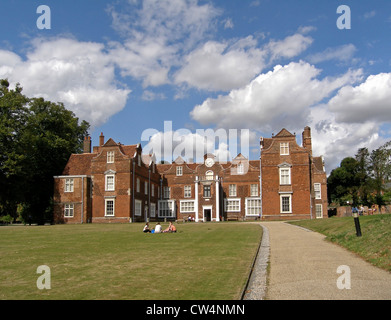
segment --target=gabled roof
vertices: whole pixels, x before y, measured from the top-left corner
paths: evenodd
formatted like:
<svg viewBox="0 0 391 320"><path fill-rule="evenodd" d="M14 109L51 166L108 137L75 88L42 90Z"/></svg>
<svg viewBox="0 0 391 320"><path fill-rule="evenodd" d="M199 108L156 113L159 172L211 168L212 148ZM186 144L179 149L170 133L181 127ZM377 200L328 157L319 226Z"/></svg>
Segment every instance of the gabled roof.
<svg viewBox="0 0 391 320"><path fill-rule="evenodd" d="M295 135L294 135L284 128L275 136L274 137L274 138L285 137L295 137Z"/></svg>
<svg viewBox="0 0 391 320"><path fill-rule="evenodd" d="M118 144L111 138L102 146L106 147L113 146L117 146Z"/></svg>
<svg viewBox="0 0 391 320"><path fill-rule="evenodd" d="M240 153L233 159L232 163L233 162L240 162L242 160L247 160L247 158Z"/></svg>

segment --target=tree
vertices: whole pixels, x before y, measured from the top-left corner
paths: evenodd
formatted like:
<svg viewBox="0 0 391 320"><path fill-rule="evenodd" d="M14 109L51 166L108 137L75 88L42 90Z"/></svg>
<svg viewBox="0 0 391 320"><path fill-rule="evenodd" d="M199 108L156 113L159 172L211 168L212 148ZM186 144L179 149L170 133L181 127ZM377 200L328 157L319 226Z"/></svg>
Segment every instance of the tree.
<svg viewBox="0 0 391 320"><path fill-rule="evenodd" d="M27 104L29 100L22 93L22 88L17 84L14 90L9 90L9 82L6 80L1 80L0 83L0 216L9 214L13 217L16 213L17 204L22 200L19 191L22 187L23 180L19 178L23 175L23 162L26 157L19 142L26 124L28 111Z"/></svg>
<svg viewBox="0 0 391 320"><path fill-rule="evenodd" d="M380 206L384 205L390 197L389 193L384 193L386 190L385 185L390 181L391 173L391 141L369 153L367 148L360 148L354 158L348 157L342 160L340 167L333 170L328 177L328 192L329 202L337 202L341 205L345 205L347 200L351 201L353 205L363 204L369 206L374 203Z"/></svg>
<svg viewBox="0 0 391 320"><path fill-rule="evenodd" d="M329 202L337 202L341 205L346 204L346 201L349 201L356 205L358 201L358 192L360 185L360 181L357 174L358 170L358 164L357 160L351 157L347 157L342 160L340 166L332 171L329 176L327 181L328 185L328 194Z"/></svg>
<svg viewBox="0 0 391 320"><path fill-rule="evenodd" d="M0 106L2 107L1 118L0 144L2 157L0 161L0 174L6 178L2 191L7 188L11 188L12 192L5 193L0 199L0 208L4 208L0 214L16 214L16 204L23 204L22 216L26 219L28 215L36 222L41 223L51 219L52 212L50 207L53 190L53 176L61 173L71 154L81 152L84 138L90 125L85 120L79 123L79 119L61 103L55 103L39 98L28 99L21 94L21 88L17 86L16 90L9 90L6 81L2 88L3 94L0 98ZM7 129L3 129L3 124L7 124ZM9 212L11 205L12 204L12 212Z"/></svg>
<svg viewBox="0 0 391 320"><path fill-rule="evenodd" d="M379 211L381 208L385 203L382 192L385 191L385 184L389 181L391 174L391 151L390 147L391 145L391 141L384 145L379 148L372 151L370 155L369 175L371 176L373 183L374 201L379 207Z"/></svg>
<svg viewBox="0 0 391 320"><path fill-rule="evenodd" d="M370 200L369 196L371 192L372 186L372 180L369 174L370 168L370 156L369 152L367 148L360 148L357 153L355 157L357 164L357 177L359 181L359 187L358 194L359 192L360 203L364 205L370 205Z"/></svg>

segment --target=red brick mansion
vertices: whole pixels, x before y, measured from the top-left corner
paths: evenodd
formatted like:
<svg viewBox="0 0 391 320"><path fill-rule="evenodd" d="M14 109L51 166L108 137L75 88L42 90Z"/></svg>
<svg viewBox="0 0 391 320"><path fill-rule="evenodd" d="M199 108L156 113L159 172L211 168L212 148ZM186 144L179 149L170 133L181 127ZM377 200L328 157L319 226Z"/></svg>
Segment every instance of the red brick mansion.
<svg viewBox="0 0 391 320"><path fill-rule="evenodd" d="M197 222L215 221L269 219L274 220L327 218L327 180L322 157L313 157L310 127L306 127L302 135L302 147L297 144L295 135L284 129L271 138L261 138L261 160L249 160L240 154L229 163L219 163L212 154L205 154L203 163L188 163L180 158L169 164L156 164L153 155L143 155L141 145L124 145L117 143L111 138L105 142L102 134L98 145L91 150L91 137L85 137L83 154L72 154L61 176L55 176L54 201L54 219L56 223L82 223L133 222L192 219Z"/></svg>

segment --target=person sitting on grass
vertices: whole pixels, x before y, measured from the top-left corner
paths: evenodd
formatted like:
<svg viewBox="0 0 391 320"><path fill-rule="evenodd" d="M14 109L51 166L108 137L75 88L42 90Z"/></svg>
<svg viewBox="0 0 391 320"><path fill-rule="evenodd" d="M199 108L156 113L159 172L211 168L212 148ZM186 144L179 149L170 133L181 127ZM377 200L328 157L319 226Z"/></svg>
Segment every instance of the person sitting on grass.
<svg viewBox="0 0 391 320"><path fill-rule="evenodd" d="M151 231L149 228L149 223L147 222L144 227L143 232L146 233L150 233Z"/></svg>
<svg viewBox="0 0 391 320"><path fill-rule="evenodd" d="M162 232L165 233L171 233L176 232L176 227L171 223L173 222L169 222L169 227Z"/></svg>
<svg viewBox="0 0 391 320"><path fill-rule="evenodd" d="M153 233L161 233L162 231L162 229L160 223L158 222L155 227L155 232Z"/></svg>

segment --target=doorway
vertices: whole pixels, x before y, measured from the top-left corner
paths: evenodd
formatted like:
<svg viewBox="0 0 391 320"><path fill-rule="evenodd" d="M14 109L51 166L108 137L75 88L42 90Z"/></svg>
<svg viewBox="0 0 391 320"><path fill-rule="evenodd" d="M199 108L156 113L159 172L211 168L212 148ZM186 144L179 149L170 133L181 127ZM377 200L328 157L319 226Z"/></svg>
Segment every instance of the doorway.
<svg viewBox="0 0 391 320"><path fill-rule="evenodd" d="M204 209L204 221L212 221L212 209Z"/></svg>

